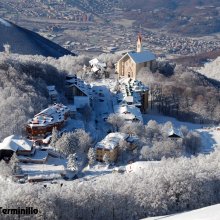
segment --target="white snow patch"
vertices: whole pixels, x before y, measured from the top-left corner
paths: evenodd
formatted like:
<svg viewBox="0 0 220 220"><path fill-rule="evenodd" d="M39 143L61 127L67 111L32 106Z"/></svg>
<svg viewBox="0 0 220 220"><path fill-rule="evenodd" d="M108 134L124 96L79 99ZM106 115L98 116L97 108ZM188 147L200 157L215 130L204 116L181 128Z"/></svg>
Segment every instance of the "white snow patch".
<svg viewBox="0 0 220 220"><path fill-rule="evenodd" d="M4 26L8 27L11 27L12 25L8 22L1 18L0 19L0 24L1 22Z"/></svg>
<svg viewBox="0 0 220 220"><path fill-rule="evenodd" d="M220 81L220 70L219 72L220 66L220 57L218 57L218 58L211 62L205 64L204 67L199 70L200 73L210 78Z"/></svg>
<svg viewBox="0 0 220 220"><path fill-rule="evenodd" d="M146 220L183 220L219 220L220 218L220 204L216 204L218 205L215 205L199 209L191 211L178 214L175 214L168 216L154 217L146 218Z"/></svg>

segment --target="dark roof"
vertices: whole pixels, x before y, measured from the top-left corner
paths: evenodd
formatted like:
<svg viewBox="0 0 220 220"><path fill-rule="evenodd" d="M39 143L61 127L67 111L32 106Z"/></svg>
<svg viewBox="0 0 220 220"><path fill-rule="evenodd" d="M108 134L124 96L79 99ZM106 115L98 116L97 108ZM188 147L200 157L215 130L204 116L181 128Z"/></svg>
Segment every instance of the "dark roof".
<svg viewBox="0 0 220 220"><path fill-rule="evenodd" d="M134 51L128 53L128 55L132 58L135 63L137 63L137 64L146 62L151 61L156 59L156 57L152 52L148 51L138 52L132 52Z"/></svg>

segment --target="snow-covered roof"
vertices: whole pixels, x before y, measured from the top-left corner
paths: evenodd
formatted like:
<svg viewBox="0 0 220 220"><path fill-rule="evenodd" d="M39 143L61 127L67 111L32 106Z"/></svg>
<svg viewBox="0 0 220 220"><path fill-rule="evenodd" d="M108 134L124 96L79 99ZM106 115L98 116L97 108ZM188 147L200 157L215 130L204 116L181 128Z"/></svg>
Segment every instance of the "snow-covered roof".
<svg viewBox="0 0 220 220"><path fill-rule="evenodd" d="M93 97L92 88L91 90L91 85L86 83L82 80L76 77L71 78L73 79L69 79L65 81L70 85L68 86L72 86L74 85L76 87L87 96L89 96L91 98Z"/></svg>
<svg viewBox="0 0 220 220"><path fill-rule="evenodd" d="M37 150L34 152L36 153L31 156L19 155L18 158L20 161L35 162L46 161L48 156L48 152L47 151L43 151Z"/></svg>
<svg viewBox="0 0 220 220"><path fill-rule="evenodd" d="M128 54L131 58L136 64L142 63L155 60L156 58L156 57L152 52L148 51L139 52L135 52L131 51L133 52L128 52Z"/></svg>
<svg viewBox="0 0 220 220"><path fill-rule="evenodd" d="M96 58L95 58L89 61L90 66L91 65L94 65L99 63L100 61Z"/></svg>
<svg viewBox="0 0 220 220"><path fill-rule="evenodd" d="M35 115L33 119L29 120L28 125L31 127L35 127L51 125L56 123L60 123L60 122L64 121L65 117L65 114L69 112L69 108L66 106L62 104L55 104L45 109L39 113Z"/></svg>
<svg viewBox="0 0 220 220"><path fill-rule="evenodd" d="M97 66L93 66L91 70L93 71L91 72L95 72L94 73L100 70L99 69Z"/></svg>
<svg viewBox="0 0 220 220"><path fill-rule="evenodd" d="M117 115L118 114L124 118L125 120L130 121L139 120L137 121L143 122L143 120L141 112L139 108L135 106L131 105L115 105L114 107L114 111Z"/></svg>
<svg viewBox="0 0 220 220"><path fill-rule="evenodd" d="M125 140L127 139L129 135L122 133L117 132L115 133L111 133L106 136L102 141L97 143L95 147L97 149L101 149L99 148L103 149L114 150L119 144L120 140Z"/></svg>
<svg viewBox="0 0 220 220"><path fill-rule="evenodd" d="M91 60L90 59L89 64L92 66L99 66L103 68L107 67L106 66L106 63L104 63L100 61L96 58L95 58Z"/></svg>
<svg viewBox="0 0 220 220"><path fill-rule="evenodd" d="M183 135L181 131L180 130L173 127L168 131L168 137L173 137L174 136L179 137L183 137Z"/></svg>
<svg viewBox="0 0 220 220"><path fill-rule="evenodd" d="M4 142L0 143L0 150L11 150L15 152L20 151L31 151L32 149L32 144L33 146L32 142L26 139L19 136L13 135L7 137L2 141Z"/></svg>
<svg viewBox="0 0 220 220"><path fill-rule="evenodd" d="M141 104L141 96L140 94L149 90L150 89L141 82L142 81L135 80L128 78L124 78L119 81L121 86L120 87L121 94L120 92L117 96L119 102L122 101L124 102L122 103L131 103L136 106L140 106ZM132 100L131 96L132 98L133 96L133 102Z"/></svg>
<svg viewBox="0 0 220 220"><path fill-rule="evenodd" d="M89 61L90 66L92 66L92 72L97 72L98 70L102 70L102 69L107 67L106 63L101 62L96 58L93 59Z"/></svg>

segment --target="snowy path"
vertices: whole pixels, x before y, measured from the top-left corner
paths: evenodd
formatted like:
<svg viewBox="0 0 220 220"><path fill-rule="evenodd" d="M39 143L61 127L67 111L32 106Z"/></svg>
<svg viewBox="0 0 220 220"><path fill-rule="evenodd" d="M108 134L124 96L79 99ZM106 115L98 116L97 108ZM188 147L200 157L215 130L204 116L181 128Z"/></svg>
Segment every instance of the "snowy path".
<svg viewBox="0 0 220 220"><path fill-rule="evenodd" d="M94 106L96 125L96 132L97 130L96 137L97 141L98 141L105 137L110 128L109 124L106 121L107 117L113 112L112 97L111 93L108 88L103 85L99 85L97 86L93 86L93 90L95 94L94 102Z"/></svg>

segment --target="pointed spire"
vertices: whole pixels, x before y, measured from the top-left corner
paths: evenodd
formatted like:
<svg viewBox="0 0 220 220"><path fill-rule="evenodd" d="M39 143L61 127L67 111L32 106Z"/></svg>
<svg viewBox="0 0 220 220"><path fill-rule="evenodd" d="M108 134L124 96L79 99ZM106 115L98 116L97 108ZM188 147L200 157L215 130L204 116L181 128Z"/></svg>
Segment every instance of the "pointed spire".
<svg viewBox="0 0 220 220"><path fill-rule="evenodd" d="M138 34L137 47L137 52L142 52L142 37L141 33Z"/></svg>

